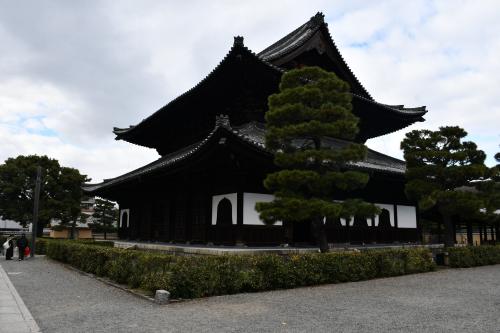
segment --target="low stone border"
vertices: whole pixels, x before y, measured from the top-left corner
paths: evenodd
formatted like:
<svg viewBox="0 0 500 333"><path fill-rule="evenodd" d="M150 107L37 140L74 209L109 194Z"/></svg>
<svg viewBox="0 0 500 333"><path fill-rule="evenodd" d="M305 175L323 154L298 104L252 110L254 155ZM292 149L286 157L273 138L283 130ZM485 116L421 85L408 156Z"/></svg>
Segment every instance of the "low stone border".
<svg viewBox="0 0 500 333"><path fill-rule="evenodd" d="M242 255L273 254L286 255L295 254L316 253L319 251L317 247L285 247L281 246L269 247L261 247L217 246L205 246L159 243L138 242L118 240L114 242L114 247L125 249L133 249L151 251L156 251L169 254L180 255ZM386 249L413 248L424 247L433 250L438 250L444 248L443 244L422 245L420 244L392 244L380 245L350 246L344 247L337 243L335 247L330 249L330 251L361 251L375 249Z"/></svg>

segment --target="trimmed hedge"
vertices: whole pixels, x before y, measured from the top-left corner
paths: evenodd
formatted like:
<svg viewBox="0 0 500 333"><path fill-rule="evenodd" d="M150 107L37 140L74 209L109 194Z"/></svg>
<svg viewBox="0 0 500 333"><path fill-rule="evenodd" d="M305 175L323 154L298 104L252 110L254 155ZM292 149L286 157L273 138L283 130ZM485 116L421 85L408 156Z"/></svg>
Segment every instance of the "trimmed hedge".
<svg viewBox="0 0 500 333"><path fill-rule="evenodd" d="M52 242L69 241L67 240L56 239L50 238L37 238L36 241L36 254L42 255L47 253L47 243ZM107 247L114 247L114 242L112 241L105 241L83 240L71 240L71 242L83 244L86 244Z"/></svg>
<svg viewBox="0 0 500 333"><path fill-rule="evenodd" d="M47 246L47 255L51 258L69 264L89 273L107 277L116 282L128 285L132 288L140 288L152 293L159 288L170 291L173 298L195 298L207 296L269 290L332 283L362 280L413 273L431 271L435 266L429 250L420 248L391 250L372 250L360 252L344 252L321 254L305 254L285 256L267 255L179 256L99 246L71 241L48 241Z"/></svg>
<svg viewBox="0 0 500 333"><path fill-rule="evenodd" d="M462 247L448 248L447 250L449 254L449 265L452 267L470 267L487 265L500 264L500 246L481 245L483 246L472 246Z"/></svg>

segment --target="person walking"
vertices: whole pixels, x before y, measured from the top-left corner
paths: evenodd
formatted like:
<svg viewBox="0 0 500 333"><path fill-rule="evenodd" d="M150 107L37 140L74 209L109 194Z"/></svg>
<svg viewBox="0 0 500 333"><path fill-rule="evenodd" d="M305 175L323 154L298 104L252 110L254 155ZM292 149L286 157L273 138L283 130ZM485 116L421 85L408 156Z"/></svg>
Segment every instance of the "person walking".
<svg viewBox="0 0 500 333"><path fill-rule="evenodd" d="M5 254L6 252L6 260L12 260L14 249L14 244L13 237L9 237L6 242L8 246L6 249Z"/></svg>
<svg viewBox="0 0 500 333"><path fill-rule="evenodd" d="M17 246L19 250L19 259L17 260L24 260L25 249L28 245L28 241L26 238L24 232L19 239L17 241Z"/></svg>

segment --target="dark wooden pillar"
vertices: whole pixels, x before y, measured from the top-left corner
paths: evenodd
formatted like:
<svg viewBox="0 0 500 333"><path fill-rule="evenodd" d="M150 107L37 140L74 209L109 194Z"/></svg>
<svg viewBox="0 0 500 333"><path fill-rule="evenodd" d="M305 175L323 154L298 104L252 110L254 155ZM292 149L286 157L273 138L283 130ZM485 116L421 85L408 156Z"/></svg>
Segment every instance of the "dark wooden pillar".
<svg viewBox="0 0 500 333"><path fill-rule="evenodd" d="M499 238L500 228L500 224L497 222L495 226L495 242L498 243L499 243L499 239L498 236Z"/></svg>
<svg viewBox="0 0 500 333"><path fill-rule="evenodd" d="M375 219L373 216L370 220L370 224L369 228L370 232L370 238L369 240L371 244L376 243L376 234L377 230L375 224Z"/></svg>
<svg viewBox="0 0 500 333"><path fill-rule="evenodd" d="M135 205L131 206L130 211L129 219L130 223L129 232L128 230L129 238L135 241L138 237L138 226L140 218L141 213L140 208L141 210L141 206L137 203Z"/></svg>
<svg viewBox="0 0 500 333"><path fill-rule="evenodd" d="M483 224L479 224L479 245L482 245L484 243L483 232Z"/></svg>
<svg viewBox="0 0 500 333"><path fill-rule="evenodd" d="M394 234L393 232L392 237L391 242L395 242L401 241L401 238L402 236L398 226L398 222L397 205L395 204L393 205L394 215L394 228L391 230L394 230Z"/></svg>
<svg viewBox="0 0 500 333"><path fill-rule="evenodd" d="M237 211L236 232L236 244L239 245L243 245L244 241L243 230L243 206L244 202L243 193L242 191L238 191L237 194Z"/></svg>
<svg viewBox="0 0 500 333"><path fill-rule="evenodd" d="M438 243L441 243L442 241L442 225L441 221L438 221L437 224L437 231Z"/></svg>
<svg viewBox="0 0 500 333"><path fill-rule="evenodd" d="M163 212L161 234L161 240L163 241L167 241L171 240L170 225L170 214L171 200L170 195L167 195L164 201L163 208Z"/></svg>

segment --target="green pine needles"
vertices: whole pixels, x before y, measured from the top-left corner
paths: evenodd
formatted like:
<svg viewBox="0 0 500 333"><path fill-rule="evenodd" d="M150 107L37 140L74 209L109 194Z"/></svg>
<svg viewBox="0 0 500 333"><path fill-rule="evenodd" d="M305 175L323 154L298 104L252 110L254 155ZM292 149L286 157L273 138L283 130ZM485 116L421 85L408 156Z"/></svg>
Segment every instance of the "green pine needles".
<svg viewBox="0 0 500 333"><path fill-rule="evenodd" d="M478 213L484 207L484 203L479 193L475 189L488 174L488 168L483 164L486 157L484 151L477 149L475 142L461 140L466 137L467 133L464 129L456 126L443 126L438 131L422 130L413 130L407 134L401 145L407 165L406 177L408 181L404 190L410 199L417 201L420 209L425 210L436 208L443 220L445 229L445 246L450 247L454 246L455 238L452 219L454 216L469 217Z"/></svg>
<svg viewBox="0 0 500 333"><path fill-rule="evenodd" d="M350 218L354 216L370 217L378 213L378 207L358 199L349 199L342 202L334 201L339 192L343 193L362 188L366 185L369 179L367 174L346 169L353 162L363 160L366 154L366 146L352 142L359 131L358 124L359 119L352 113L351 95L348 84L340 79L333 73L325 71L318 67L306 67L284 73L280 85L280 92L269 97L269 110L266 114L266 147L275 154L274 162L282 170L268 175L264 182L265 187L274 193L275 200L268 203L257 203L256 208L264 222L270 224L280 221L311 223L322 252L328 251L324 223L324 219Z"/></svg>

